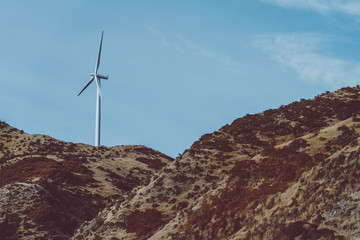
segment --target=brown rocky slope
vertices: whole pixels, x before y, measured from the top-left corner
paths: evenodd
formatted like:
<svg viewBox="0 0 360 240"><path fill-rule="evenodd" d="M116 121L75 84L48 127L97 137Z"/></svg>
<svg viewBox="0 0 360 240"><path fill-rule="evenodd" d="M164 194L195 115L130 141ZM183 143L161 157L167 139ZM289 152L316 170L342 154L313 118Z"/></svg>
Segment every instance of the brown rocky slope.
<svg viewBox="0 0 360 240"><path fill-rule="evenodd" d="M131 197L133 188L149 183L151 177L173 159L159 152L143 146L119 146L110 148L104 147L97 148L82 144L66 143L47 136L27 134L14 128L3 122L0 122L0 239L69 239L73 234L75 229L84 221L93 219L106 205L115 200L119 202Z"/></svg>
<svg viewBox="0 0 360 240"><path fill-rule="evenodd" d="M41 135L29 135L0 121L0 239L227 239L360 239L360 170L358 166L360 149L360 87L341 89L333 93L322 94L310 100L304 100L241 118L213 133L204 135L175 160L151 149L141 146L120 146L112 148L95 148L87 145L66 143Z"/></svg>
<svg viewBox="0 0 360 240"><path fill-rule="evenodd" d="M204 135L179 157L168 164L152 178L147 185L132 190L131 197L112 202L92 220L85 222L76 231L72 239L260 239L360 239L360 170L358 166L360 149L359 145L360 119L360 87L341 89L335 92L322 94L310 100L303 100L284 106L241 118L213 133Z"/></svg>

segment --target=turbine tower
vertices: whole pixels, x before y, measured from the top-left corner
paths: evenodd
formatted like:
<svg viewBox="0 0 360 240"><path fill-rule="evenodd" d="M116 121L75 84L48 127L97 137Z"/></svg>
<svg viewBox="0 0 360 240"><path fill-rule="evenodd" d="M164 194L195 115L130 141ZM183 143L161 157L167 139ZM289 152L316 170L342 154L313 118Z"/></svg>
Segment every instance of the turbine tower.
<svg viewBox="0 0 360 240"><path fill-rule="evenodd" d="M108 79L109 75L105 76L100 74L98 74L98 70L100 63L101 52L102 48L102 44L104 31L102 31L102 35L101 38L99 51L97 59L95 66L95 70L94 73L89 74L92 76L88 83L85 86L80 92L78 96L95 80L97 88L96 106L95 137L95 147L100 146L100 134L101 114L101 101L102 97L101 92L101 79Z"/></svg>

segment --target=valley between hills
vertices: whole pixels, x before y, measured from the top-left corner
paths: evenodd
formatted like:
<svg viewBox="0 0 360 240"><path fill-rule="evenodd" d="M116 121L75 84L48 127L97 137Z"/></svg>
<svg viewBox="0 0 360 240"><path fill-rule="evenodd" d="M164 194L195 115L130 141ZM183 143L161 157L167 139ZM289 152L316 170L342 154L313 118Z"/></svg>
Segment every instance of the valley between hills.
<svg viewBox="0 0 360 240"><path fill-rule="evenodd" d="M327 92L308 100L303 99L285 106L240 118L212 133L204 135L175 159L148 147L137 145L128 145L112 147L97 147L60 141L49 136L28 134L0 121L0 239L53 239L57 240L106 239L110 240L129 239L212 239L251 240L274 239L282 240L321 239L360 239L360 86L343 88L334 92Z"/></svg>

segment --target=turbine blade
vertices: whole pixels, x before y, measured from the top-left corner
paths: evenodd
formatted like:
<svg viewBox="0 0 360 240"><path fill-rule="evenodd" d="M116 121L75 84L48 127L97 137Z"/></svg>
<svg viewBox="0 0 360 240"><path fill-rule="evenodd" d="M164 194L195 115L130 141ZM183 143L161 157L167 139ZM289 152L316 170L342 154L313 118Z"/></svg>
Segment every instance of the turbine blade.
<svg viewBox="0 0 360 240"><path fill-rule="evenodd" d="M97 79L96 83L98 92L99 92L100 98L101 99L102 99L101 88L101 84L99 83L100 79Z"/></svg>
<svg viewBox="0 0 360 240"><path fill-rule="evenodd" d="M91 84L95 77L93 76L86 85L81 91L78 95L79 97L81 93Z"/></svg>
<svg viewBox="0 0 360 240"><path fill-rule="evenodd" d="M102 44L104 31L102 31L101 41L100 44L98 56L96 63L95 69L95 73L96 75L100 64L100 60L102 47Z"/></svg>

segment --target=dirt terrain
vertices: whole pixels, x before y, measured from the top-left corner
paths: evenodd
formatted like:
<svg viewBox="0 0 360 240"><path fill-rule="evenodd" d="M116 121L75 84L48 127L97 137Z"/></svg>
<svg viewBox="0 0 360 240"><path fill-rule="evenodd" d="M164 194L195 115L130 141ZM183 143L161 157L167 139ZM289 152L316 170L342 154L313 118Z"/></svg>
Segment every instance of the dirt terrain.
<svg viewBox="0 0 360 240"><path fill-rule="evenodd" d="M46 239L244 239L360 239L360 170L358 166L360 149L360 87L347 87L332 93L328 92L309 100L302 99L289 105L240 118L214 132L203 136L174 160L154 150L141 146L120 146L112 148L96 148L81 144L65 143L46 136L26 134L1 122L0 155L0 238L7 239L38 239L37 235Z"/></svg>

